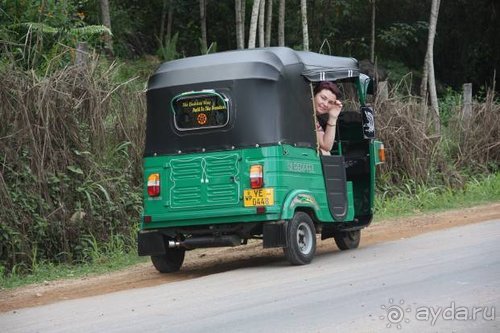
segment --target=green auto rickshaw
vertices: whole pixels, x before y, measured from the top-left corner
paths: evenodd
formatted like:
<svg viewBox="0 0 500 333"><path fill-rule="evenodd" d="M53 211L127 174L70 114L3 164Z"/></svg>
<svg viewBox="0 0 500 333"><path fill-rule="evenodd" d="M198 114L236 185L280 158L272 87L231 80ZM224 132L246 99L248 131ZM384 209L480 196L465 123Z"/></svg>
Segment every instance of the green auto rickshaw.
<svg viewBox="0 0 500 333"><path fill-rule="evenodd" d="M183 263L186 250L211 247L237 246L246 244L249 239L261 239L264 248L281 247L288 261L295 265L310 264L316 249L316 234L321 235L321 239L333 238L341 251L358 247L361 229L369 225L373 218L376 165L384 161L383 144L375 139L374 112L365 102L371 81L369 77L359 72L357 59L331 56L279 47L272 47L216 53L166 62L150 78L147 91L147 127L144 157L144 210L138 236L138 254L149 257L158 271L165 273L178 271ZM338 119L335 143L330 155L320 155L315 129L315 115L312 99L312 89L319 81L334 81L342 90L344 107Z"/></svg>

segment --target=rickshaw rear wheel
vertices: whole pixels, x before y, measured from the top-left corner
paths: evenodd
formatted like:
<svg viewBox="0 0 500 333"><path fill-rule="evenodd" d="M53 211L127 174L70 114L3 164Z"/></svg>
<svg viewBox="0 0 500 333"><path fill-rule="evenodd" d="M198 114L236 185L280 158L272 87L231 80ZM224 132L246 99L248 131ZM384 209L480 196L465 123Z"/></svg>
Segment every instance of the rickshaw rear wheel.
<svg viewBox="0 0 500 333"><path fill-rule="evenodd" d="M155 268L161 273L170 273L178 271L181 267L183 263L185 255L185 249L167 249L166 253L162 255L151 256L151 260Z"/></svg>
<svg viewBox="0 0 500 333"><path fill-rule="evenodd" d="M360 242L361 230L355 230L353 231L339 231L334 233L334 238L337 245L340 250L346 250L353 249L358 247Z"/></svg>
<svg viewBox="0 0 500 333"><path fill-rule="evenodd" d="M293 265L300 265L309 264L313 259L316 249L316 234L314 225L309 215L303 212L296 212L293 218L288 223L286 235L287 241L287 245L283 250L288 261Z"/></svg>

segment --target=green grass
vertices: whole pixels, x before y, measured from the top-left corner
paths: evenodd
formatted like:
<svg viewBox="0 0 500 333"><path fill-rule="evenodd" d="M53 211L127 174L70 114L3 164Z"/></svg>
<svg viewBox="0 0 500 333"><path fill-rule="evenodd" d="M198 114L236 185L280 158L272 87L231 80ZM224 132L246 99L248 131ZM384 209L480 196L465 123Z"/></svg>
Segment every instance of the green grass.
<svg viewBox="0 0 500 333"><path fill-rule="evenodd" d="M26 274L23 266L14 267L10 274L4 274L3 268L0 264L0 289L13 288L26 285L39 283L61 279L69 279L101 274L119 270L141 262L145 262L148 258L139 257L136 252L136 240L135 233L129 236L119 235L112 235L107 243L99 243L92 234L85 236L85 241L86 245L83 251L86 259L82 262L78 264L57 264L48 261L44 262L32 262L31 266L29 270L30 274Z"/></svg>
<svg viewBox="0 0 500 333"><path fill-rule="evenodd" d="M377 195L375 205L375 215L377 220L401 216L415 215L420 213L470 207L476 205L491 202L500 201L500 173L497 173L479 178L473 178L466 183L462 189L458 189L453 190L449 188L437 187L427 187L416 184L407 184L400 189L397 194L393 196L383 195Z"/></svg>
<svg viewBox="0 0 500 333"><path fill-rule="evenodd" d="M132 253L119 253L110 255L106 257L103 256L98 260L91 263L86 263L78 265L45 263L38 263L31 274L27 275L18 275L15 271L11 274L7 276L3 276L2 271L0 266L0 289L8 289L34 284L63 279L73 279L112 272L140 263L148 261L148 258L142 257L138 257L135 251Z"/></svg>
<svg viewBox="0 0 500 333"><path fill-rule="evenodd" d="M407 184L398 190L397 195L391 197L382 195L378 195L376 199L376 220L380 221L387 218L414 215L427 212L469 207L490 202L500 201L500 173L478 178L474 178L468 181L461 190L452 190L448 188L432 187L427 187L415 184ZM92 259L90 262L77 265L44 263L36 263L32 269L32 274L26 275L16 274L16 270L11 274L5 277L0 265L0 289L8 289L32 284L61 279L73 279L115 271L143 262L147 262L148 258L138 257L134 250L128 249L119 241L120 237L115 237L113 241L103 246L99 246L94 241L89 254Z"/></svg>

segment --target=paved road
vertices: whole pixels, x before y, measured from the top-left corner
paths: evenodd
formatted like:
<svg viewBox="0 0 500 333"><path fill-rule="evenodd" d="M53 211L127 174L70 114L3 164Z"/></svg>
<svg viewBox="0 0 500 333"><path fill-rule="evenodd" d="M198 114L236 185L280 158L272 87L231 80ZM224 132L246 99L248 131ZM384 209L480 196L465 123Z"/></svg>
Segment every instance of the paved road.
<svg viewBox="0 0 500 333"><path fill-rule="evenodd" d="M500 332L500 220L449 229L344 252L335 251L317 256L311 265L294 267L283 261L211 275L191 280L171 283L155 287L125 291L0 314L0 332L7 332L274 332Z"/></svg>

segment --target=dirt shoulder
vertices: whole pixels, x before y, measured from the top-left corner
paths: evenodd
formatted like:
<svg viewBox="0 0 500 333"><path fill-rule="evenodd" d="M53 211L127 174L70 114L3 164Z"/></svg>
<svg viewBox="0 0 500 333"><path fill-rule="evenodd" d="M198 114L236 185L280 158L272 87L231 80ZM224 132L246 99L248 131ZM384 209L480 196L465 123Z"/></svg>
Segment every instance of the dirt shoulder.
<svg viewBox="0 0 500 333"><path fill-rule="evenodd" d="M65 300L81 298L123 290L146 287L204 276L245 267L262 265L272 262L285 260L282 253L281 249L262 249L261 242L255 241L247 245L233 248L200 249L187 252L183 268L180 272L172 274L159 274L150 263L135 265L124 270L107 274L70 280L60 280L8 290L0 291L0 312L12 311L21 308L43 305ZM411 237L427 232L500 218L500 203L492 204L463 209L381 221L376 222L362 232L361 247L377 243ZM317 253L338 251L332 239L318 242Z"/></svg>

